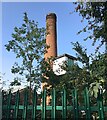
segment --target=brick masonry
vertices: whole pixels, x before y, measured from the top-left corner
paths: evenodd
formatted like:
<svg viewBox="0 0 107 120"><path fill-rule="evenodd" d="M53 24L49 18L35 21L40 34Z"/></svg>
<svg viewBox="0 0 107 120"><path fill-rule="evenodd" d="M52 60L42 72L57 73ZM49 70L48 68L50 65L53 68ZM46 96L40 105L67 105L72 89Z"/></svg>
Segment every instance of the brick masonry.
<svg viewBox="0 0 107 120"><path fill-rule="evenodd" d="M56 23L57 19L56 21L57 18L55 13L51 13L47 15L46 18L46 34L47 32L46 39L46 44L50 47L47 49L47 53L45 53L44 58L46 59L52 57L56 57L57 55L57 34Z"/></svg>

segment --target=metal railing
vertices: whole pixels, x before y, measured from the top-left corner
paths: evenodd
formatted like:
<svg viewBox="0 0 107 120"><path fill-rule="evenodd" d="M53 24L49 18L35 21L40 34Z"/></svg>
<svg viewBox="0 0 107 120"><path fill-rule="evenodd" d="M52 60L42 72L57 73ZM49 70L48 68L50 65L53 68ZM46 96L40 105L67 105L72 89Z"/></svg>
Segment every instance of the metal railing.
<svg viewBox="0 0 107 120"><path fill-rule="evenodd" d="M4 119L8 119L15 118L13 119L34 120L38 119L37 120L41 119L43 120L47 119L58 120L56 119L70 120L74 119L76 120L80 120L80 118L85 118L83 119L89 120L94 119L95 115L96 117L96 119L103 120L105 120L107 112L107 106L105 105L103 105L103 98L104 97L100 96L100 99L96 99L96 102L93 102L90 97L89 94L89 92L87 88L80 92L82 93L80 96L82 100L82 102L79 101L81 101L78 94L77 89L75 89L71 90L71 93L68 93L66 89L61 90L63 91L58 92L54 89L53 88L50 95L51 97L51 101L49 105L46 104L47 94L47 90L45 89L42 93L41 98L37 93L35 88L33 92L29 92L28 90L24 90L23 92L17 91L17 93L13 94L10 90L9 94L6 95L5 96L3 92L3 100L2 109L3 115L2 115ZM39 103L38 101L39 98Z"/></svg>

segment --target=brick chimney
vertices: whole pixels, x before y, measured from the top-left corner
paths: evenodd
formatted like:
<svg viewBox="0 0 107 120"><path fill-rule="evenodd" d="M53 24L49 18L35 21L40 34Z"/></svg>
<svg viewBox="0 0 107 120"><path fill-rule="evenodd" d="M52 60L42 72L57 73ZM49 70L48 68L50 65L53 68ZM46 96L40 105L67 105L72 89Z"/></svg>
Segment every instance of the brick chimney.
<svg viewBox="0 0 107 120"><path fill-rule="evenodd" d="M55 13L49 13L48 15L47 13L46 20L46 34L47 32L46 39L46 43L49 47L47 50L47 51L44 56L45 60L47 60L49 58L53 57L57 57L57 37L56 22L56 18L57 20L56 15ZM49 105L51 100L51 95L48 95L46 98L46 104ZM42 90L43 90L45 85L47 85L47 83L45 82L43 83L42 84ZM51 86L50 86L48 87L46 88L49 89L50 89ZM45 75L44 78L45 76L48 81L49 79L49 77L48 79Z"/></svg>
<svg viewBox="0 0 107 120"><path fill-rule="evenodd" d="M57 55L57 35L56 24L56 20L57 18L55 13L49 13L48 15L47 13L46 20L46 34L47 32L46 39L46 44L50 47L47 49L47 53L45 53L44 58L46 59L52 57L56 57Z"/></svg>

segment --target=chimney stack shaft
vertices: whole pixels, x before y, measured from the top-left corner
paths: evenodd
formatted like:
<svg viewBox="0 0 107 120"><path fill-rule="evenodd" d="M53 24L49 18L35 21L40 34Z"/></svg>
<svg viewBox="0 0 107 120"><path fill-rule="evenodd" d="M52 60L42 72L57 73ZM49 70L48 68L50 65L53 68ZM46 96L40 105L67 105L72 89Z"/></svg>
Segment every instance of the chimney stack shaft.
<svg viewBox="0 0 107 120"><path fill-rule="evenodd" d="M57 55L57 37L56 22L56 18L57 20L56 15L55 13L51 13L47 15L46 18L46 34L47 32L46 39L46 44L50 47L47 49L47 53L45 53L44 58L46 59L52 57L56 57Z"/></svg>

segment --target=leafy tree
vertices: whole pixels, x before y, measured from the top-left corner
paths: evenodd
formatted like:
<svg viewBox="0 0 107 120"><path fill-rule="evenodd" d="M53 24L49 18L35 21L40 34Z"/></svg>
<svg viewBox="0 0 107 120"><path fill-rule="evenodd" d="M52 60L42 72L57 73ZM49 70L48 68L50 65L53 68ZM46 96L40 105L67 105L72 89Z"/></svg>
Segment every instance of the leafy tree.
<svg viewBox="0 0 107 120"><path fill-rule="evenodd" d="M105 50L106 48L105 52L107 53L107 1L105 2L84 2L86 3L82 2L75 2L76 6L75 8L75 12L79 12L79 15L81 15L83 19L82 22L85 19L88 23L83 29L78 32L78 34L82 32L90 32L90 35L86 38L83 40L92 39L93 39L93 46L99 39L100 43L99 45L96 49L98 52L99 47L100 47L105 44Z"/></svg>
<svg viewBox="0 0 107 120"><path fill-rule="evenodd" d="M47 46L46 47L45 40L45 34L46 36L45 28L40 28L38 27L38 23L33 20L29 20L29 19L26 12L25 14L24 12L24 16L23 23L20 28L16 27L14 29L14 33L12 33L12 40L9 41L8 44L5 45L7 51L11 51L15 53L16 54L16 58L20 58L22 60L22 64L20 66L16 61L15 63L12 67L11 72L15 74L17 73L26 77L27 82L30 82L30 88L32 87L33 83L36 83L36 85L39 85L41 80L40 77L40 66L41 66L40 62L41 62L43 58L43 54L46 52L45 50Z"/></svg>
<svg viewBox="0 0 107 120"><path fill-rule="evenodd" d="M82 63L82 64L81 68L77 63L71 66L68 66L66 63L64 66L60 66L65 70L66 70L66 74L58 76L54 74L54 73L51 66L50 68L50 62L43 63L43 65L46 65L44 69L42 69L46 75L49 79L50 80L45 79L45 81L49 84L47 85L51 85L57 89L63 89L61 88L66 87L68 91L71 91L71 89L75 88L73 87L77 88L78 92L80 92L81 95L81 91L86 87L88 87L90 91L90 95L96 98L97 96L98 98L98 94L100 86L102 86L103 90L105 89L106 91L107 87L107 76L106 71L107 59L107 55L105 54L100 54L100 53L97 55L87 55L87 49L82 46L77 42L76 43L72 43L73 47L73 48L76 52L77 60ZM47 68L48 70L48 71L46 70Z"/></svg>
<svg viewBox="0 0 107 120"><path fill-rule="evenodd" d="M65 84L66 82L67 88L69 88L68 86L70 86L70 89L75 87L80 90L81 89L82 89L90 84L91 82L89 71L89 64L90 66L89 61L89 55L88 57L86 49L81 46L77 41L76 43L72 43L74 47L73 49L76 51L77 60L82 63L83 66L81 68L77 63L71 66L66 66L65 69L67 71L65 75L61 77L65 78L64 79L63 83ZM66 79L67 76L67 81Z"/></svg>
<svg viewBox="0 0 107 120"><path fill-rule="evenodd" d="M89 56L87 54L87 49L83 48L77 41L76 43L72 43L74 47L73 49L76 51L77 59L78 61L82 63L83 66L81 68L77 65L71 66L71 69L68 69L68 75L70 72L70 75L68 76L72 76L68 78L72 79L71 80L72 85L76 87L76 88L80 90L87 86L89 88L93 88L89 90L93 91L92 90L94 91L93 95L94 97L98 97L98 91L101 85L103 90L104 89L107 90L107 76L106 72L107 64L107 55L105 54L98 53L98 55L93 55L93 54ZM92 87L95 86L97 87Z"/></svg>
<svg viewBox="0 0 107 120"><path fill-rule="evenodd" d="M107 57L107 25L107 2L85 2L87 3L82 2L78 3L76 1L75 6L76 4L75 11L76 12L78 12L81 17L82 15L82 21L86 20L87 21L87 25L81 30L77 33L80 34L82 32L89 32L90 34L84 40L92 39L93 41L93 45L98 41L100 41L100 43L98 47L96 48L96 52L98 51L101 46L105 44L105 54L98 53L98 55L92 55L90 56L91 60L89 64L89 70L90 77L92 82L90 84L90 88L92 88L94 92L98 91L98 89L102 84L103 88L106 88L107 80L107 73L106 75L107 67L107 61L106 63ZM95 93L96 98L98 94Z"/></svg>

